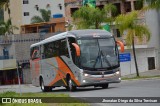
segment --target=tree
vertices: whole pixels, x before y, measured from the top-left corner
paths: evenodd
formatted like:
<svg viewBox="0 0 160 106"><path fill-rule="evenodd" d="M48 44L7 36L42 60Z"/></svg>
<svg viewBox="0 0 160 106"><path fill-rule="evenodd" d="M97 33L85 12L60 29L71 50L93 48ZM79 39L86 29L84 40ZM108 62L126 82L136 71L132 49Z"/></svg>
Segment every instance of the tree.
<svg viewBox="0 0 160 106"><path fill-rule="evenodd" d="M160 0L138 0L139 2L144 4L147 3L147 7L146 5L142 10L146 10L153 9L159 10L160 8Z"/></svg>
<svg viewBox="0 0 160 106"><path fill-rule="evenodd" d="M16 29L17 31L18 27L11 25L11 19L8 19L6 22L2 21L0 23L0 35L4 35L13 34L12 28L13 30Z"/></svg>
<svg viewBox="0 0 160 106"><path fill-rule="evenodd" d="M149 4L148 7L152 9L158 9L156 10L160 9L160 0L147 0L145 1Z"/></svg>
<svg viewBox="0 0 160 106"><path fill-rule="evenodd" d="M9 6L10 0L1 0L0 3L0 9L3 9L3 7L5 11L8 11L8 13L11 25L12 25L11 17L10 13L11 15L10 7ZM11 29L12 31L13 33L13 29Z"/></svg>
<svg viewBox="0 0 160 106"><path fill-rule="evenodd" d="M44 22L48 22L50 20L51 16L51 11L50 10L40 9L39 12L41 13L41 17L39 16L33 16L31 19L31 23L37 23Z"/></svg>
<svg viewBox="0 0 160 106"><path fill-rule="evenodd" d="M3 20L4 20L3 11L3 9L0 9L0 21Z"/></svg>
<svg viewBox="0 0 160 106"><path fill-rule="evenodd" d="M0 9L3 9L4 7L5 12L7 10L8 11L9 19L11 18L10 15L9 0L1 0L0 3Z"/></svg>
<svg viewBox="0 0 160 106"><path fill-rule="evenodd" d="M133 11L133 12L124 15L124 14L119 15L115 20L116 24L119 29L122 35L126 30L127 32L126 37L126 41L127 45L130 45L128 46L132 45L134 60L135 60L135 64L137 76L139 76L139 72L137 64L135 49L135 47L134 38L137 37L140 42L142 42L144 37L148 38L147 39L148 42L150 38L150 33L148 28L144 25L138 23L137 18L138 20L138 13L137 11Z"/></svg>
<svg viewBox="0 0 160 106"><path fill-rule="evenodd" d="M103 9L95 8L87 6L83 6L72 15L74 22L75 26L76 24L77 29L86 29L93 28L97 29L101 28L101 24L104 22L109 22L113 21L113 18L109 16L111 15L109 14L112 10L112 12L116 12L116 7L114 5L110 4L106 5L105 5Z"/></svg>

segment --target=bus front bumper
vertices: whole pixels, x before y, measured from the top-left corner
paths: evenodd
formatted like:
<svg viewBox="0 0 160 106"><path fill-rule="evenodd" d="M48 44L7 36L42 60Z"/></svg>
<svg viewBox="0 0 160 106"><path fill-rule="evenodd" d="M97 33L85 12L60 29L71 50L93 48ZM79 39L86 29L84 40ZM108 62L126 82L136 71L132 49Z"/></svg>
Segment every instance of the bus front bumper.
<svg viewBox="0 0 160 106"><path fill-rule="evenodd" d="M99 75L94 75L84 74L83 78L82 76L83 79L81 81L81 85L79 86L93 86L105 84L110 83L120 83L121 81L121 77L120 79L121 76L119 71L113 74Z"/></svg>

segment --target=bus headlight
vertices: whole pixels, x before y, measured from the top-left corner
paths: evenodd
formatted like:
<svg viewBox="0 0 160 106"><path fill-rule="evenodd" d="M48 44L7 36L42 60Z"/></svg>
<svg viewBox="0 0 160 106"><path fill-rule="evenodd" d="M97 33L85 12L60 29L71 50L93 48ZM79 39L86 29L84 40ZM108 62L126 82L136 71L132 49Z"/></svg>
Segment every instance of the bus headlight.
<svg viewBox="0 0 160 106"><path fill-rule="evenodd" d="M89 75L85 73L84 76L87 77Z"/></svg>
<svg viewBox="0 0 160 106"><path fill-rule="evenodd" d="M84 84L86 81L87 80L83 80Z"/></svg>
<svg viewBox="0 0 160 106"><path fill-rule="evenodd" d="M120 74L119 70L118 72L117 70L116 74Z"/></svg>

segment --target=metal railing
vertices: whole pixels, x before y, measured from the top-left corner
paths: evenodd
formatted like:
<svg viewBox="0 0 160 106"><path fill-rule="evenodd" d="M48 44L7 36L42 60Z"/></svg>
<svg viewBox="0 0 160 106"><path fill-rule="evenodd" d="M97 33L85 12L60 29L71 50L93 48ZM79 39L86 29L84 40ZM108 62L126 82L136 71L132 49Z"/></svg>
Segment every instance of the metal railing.
<svg viewBox="0 0 160 106"><path fill-rule="evenodd" d="M5 55L1 56L0 55L0 60L2 60L13 59L13 56L7 56L9 55L3 56Z"/></svg>
<svg viewBox="0 0 160 106"><path fill-rule="evenodd" d="M11 44L12 42L11 43L12 37L10 36L2 36L1 34L0 39L0 44Z"/></svg>

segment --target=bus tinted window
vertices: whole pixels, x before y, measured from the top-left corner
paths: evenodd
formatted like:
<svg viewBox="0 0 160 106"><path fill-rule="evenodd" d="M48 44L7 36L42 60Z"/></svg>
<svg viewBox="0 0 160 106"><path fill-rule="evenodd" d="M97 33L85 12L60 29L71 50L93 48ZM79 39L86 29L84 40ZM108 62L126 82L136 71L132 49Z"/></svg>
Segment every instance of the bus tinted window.
<svg viewBox="0 0 160 106"><path fill-rule="evenodd" d="M69 55L67 45L66 39L63 39L59 41L61 42L60 49L60 55L63 56L63 55L69 57Z"/></svg>
<svg viewBox="0 0 160 106"><path fill-rule="evenodd" d="M33 47L31 50L31 51L30 55L32 60L39 58L40 58L40 53L38 45L37 47Z"/></svg>
<svg viewBox="0 0 160 106"><path fill-rule="evenodd" d="M63 55L68 56L68 51L67 44L65 39L61 39L63 40L60 40L52 42L45 44L44 45L44 57L46 58L50 58L58 56L62 56Z"/></svg>

